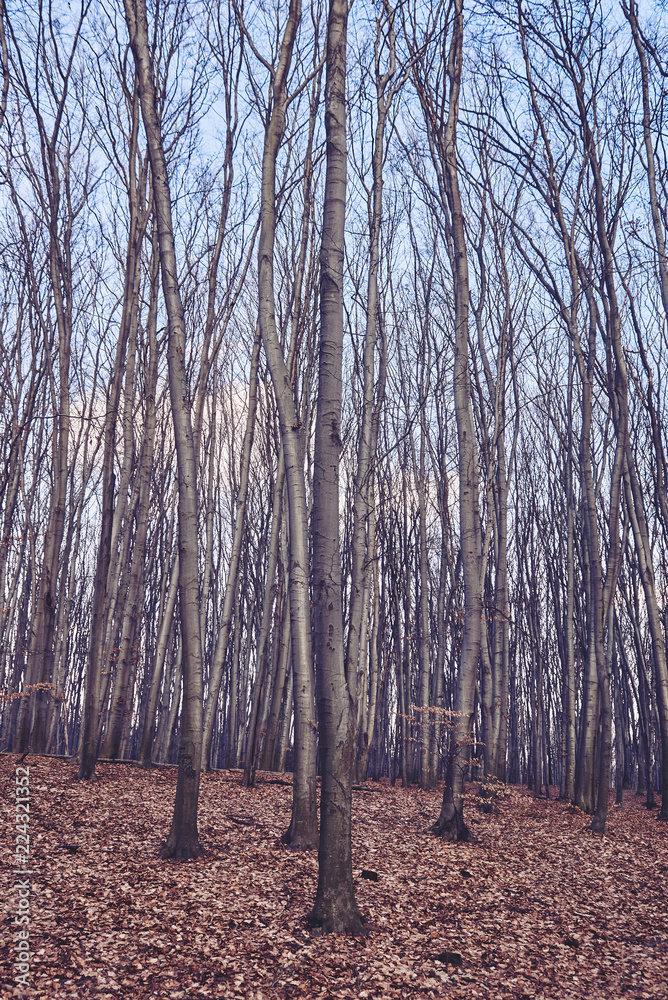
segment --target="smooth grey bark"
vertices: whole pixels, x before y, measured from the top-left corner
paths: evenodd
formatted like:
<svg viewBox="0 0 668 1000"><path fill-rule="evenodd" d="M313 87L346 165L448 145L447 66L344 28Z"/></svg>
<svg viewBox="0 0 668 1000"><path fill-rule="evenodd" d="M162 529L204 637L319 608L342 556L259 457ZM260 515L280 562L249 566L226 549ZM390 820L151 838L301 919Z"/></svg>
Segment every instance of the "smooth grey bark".
<svg viewBox="0 0 668 1000"><path fill-rule="evenodd" d="M604 637L604 628L617 588L621 551L620 520L622 497L622 478L628 443L628 377L621 335L621 319L615 282L615 265L606 210L608 203L604 189L596 139L589 122L589 105L583 88L584 68L578 57L575 90L586 154L594 183L596 230L603 266L603 275L606 298L607 389L612 409L616 435L615 455L610 475L609 540L605 573L596 591L594 604L596 665L601 699L601 740L597 806L591 828L602 834L606 829L611 771L612 747L612 706L609 668L610 662ZM595 561L594 584L601 578L596 512L588 502L590 558ZM608 633L607 644L614 643L614 636Z"/></svg>
<svg viewBox="0 0 668 1000"><path fill-rule="evenodd" d="M181 698L183 682L183 643L179 640L176 650L172 652L169 673L166 679L163 694L163 700L156 741L155 760L162 762L170 762L172 755L172 750L179 711L181 704Z"/></svg>
<svg viewBox="0 0 668 1000"><path fill-rule="evenodd" d="M100 704L104 714L109 702L125 695L121 677L119 685L119 669L117 649L118 628L123 618L129 583L132 535L130 528L138 498L138 477L132 484L132 476L135 460L135 431L133 417L133 408L137 374L137 343L139 332L140 256L142 250L140 245L134 248L135 259L133 284L125 292L129 294L129 301L124 301L129 328L126 358L120 369L124 379L124 405L118 420L122 429L123 449L120 473L117 485L118 502L112 508L112 520L109 563L107 571L107 585L104 612L106 620L101 623L101 646L95 668L106 677ZM154 225L153 240L154 272L150 295L155 296L158 290L159 254L156 228ZM155 298L152 307L157 309ZM110 726L107 718L106 730Z"/></svg>
<svg viewBox="0 0 668 1000"><path fill-rule="evenodd" d="M156 328L157 312L157 295L152 302L147 324L147 332L150 344L150 355L144 390L146 401L146 410L143 441L137 470L138 492L136 511L136 528L129 572L129 581L122 620L117 673L107 731L101 754L112 759L119 759L122 735L129 724L132 703L130 679L131 669L137 664L136 647L139 636L139 622L144 595L146 542L148 526L150 484L156 433L156 413L155 398L158 366Z"/></svg>
<svg viewBox="0 0 668 1000"><path fill-rule="evenodd" d="M250 375L248 408L242 449L239 488L237 496L232 548L220 622L213 660L210 671L207 697L203 717L202 770L207 771L211 765L211 746L223 672L240 580L239 570L249 484L250 462L254 435L257 405L259 356L261 342L258 327L252 351Z"/></svg>
<svg viewBox="0 0 668 1000"><path fill-rule="evenodd" d="M582 686L582 703L580 727L580 733L574 778L574 803L584 812L590 814L594 813L595 795L595 777L594 768L599 718L599 694L596 678L595 653L593 631L593 623L588 619L587 628L587 646L585 668ZM590 599L587 606L591 608ZM591 618L590 612L587 619Z"/></svg>
<svg viewBox="0 0 668 1000"><path fill-rule="evenodd" d="M563 242L574 291L580 277L589 315L589 340L586 362L573 313L574 296L570 317L562 302L561 311L571 333L583 389L583 419L581 439L581 465L584 499L584 520L589 576L588 597L589 667L595 667L598 684L601 732L598 750L598 799L591 829L605 831L610 777L612 728L611 686L607 667L605 627L608 610L616 591L620 560L620 524L622 476L628 439L628 378L621 336L621 318L618 304L613 246L620 203L611 203L604 185L596 124L589 120L595 112L594 98L584 89L589 73L583 39L588 35L577 32L591 24L596 5L584 11L585 21L579 25L573 20L563 19L557 7L551 13L558 30L558 44L547 41L541 25L532 19L534 14L522 0L517 0L517 23L533 113L548 160L547 184L552 208ZM591 272L594 263L584 264L574 246L570 229L565 223L546 124L539 107L528 43L529 36L538 42L549 59L563 71L573 90L577 127L576 137L583 149L581 178L588 173L593 199L594 223L592 241L600 257L601 282L596 289L604 301L604 324L598 314ZM597 498L591 465L591 402L598 326L602 327L606 353L606 385L615 431L615 451L610 473L609 538L606 565L603 573L596 502ZM588 757L578 761L579 772L576 776L576 800L584 789L583 776L595 762ZM580 747L588 752L592 745L590 717L585 719L586 740ZM591 809L588 793L580 803L583 808ZM560 294L553 287L550 292L558 299ZM608 219L609 208L615 215Z"/></svg>
<svg viewBox="0 0 668 1000"><path fill-rule="evenodd" d="M261 764L261 770L272 770L277 756L276 745L279 738L279 720L286 687L290 649L290 623L288 601L284 598L282 602L280 627L277 632L279 636L276 675L274 681L266 728L266 735ZM287 545L284 545L284 551L287 551ZM287 579L284 585L287 589ZM286 706L286 713L290 713ZM278 572L283 572L281 567Z"/></svg>
<svg viewBox="0 0 668 1000"><path fill-rule="evenodd" d="M363 711L360 715L362 744L358 760L357 778L362 782L367 780L370 753L372 747L377 719L379 671L378 643L380 615L380 584L378 572L379 561L376 546L376 518L373 493L373 489L371 493L368 533L368 546L373 568L373 592L371 633L368 645L369 670L368 675L368 707L365 720Z"/></svg>
<svg viewBox="0 0 668 1000"><path fill-rule="evenodd" d="M128 545L129 564L126 568L128 584L122 607L120 639L116 673L104 742L100 754L109 759L119 759L123 730L129 722L128 706L132 705L131 669L136 660L134 652L139 630L140 609L143 605L145 573L145 562L151 478L156 434L156 405L155 401L158 367L157 326L159 279L159 257L154 233L154 252L151 267L150 298L146 329L149 352L144 384L146 407L143 437L132 495L126 509L126 522L137 521L131 553ZM127 453L133 453L132 407L134 395L134 380L131 375L129 384L126 376L124 426ZM134 318L130 333L132 364L127 367L134 369L138 321ZM138 289L133 289L130 298L132 312L137 308ZM140 258L141 244L134 245L135 257ZM113 580L107 579L107 591L113 584Z"/></svg>
<svg viewBox="0 0 668 1000"><path fill-rule="evenodd" d="M497 499L496 524L497 552L494 596L493 655L494 670L493 679L492 730L492 753L490 757L490 772L505 783L508 736L509 667L509 647L510 613L508 586L508 470L506 462L505 437L504 430L499 428L497 442L496 495ZM502 424L505 420L505 408L503 408Z"/></svg>
<svg viewBox="0 0 668 1000"><path fill-rule="evenodd" d="M658 606L655 581L651 558L651 548L644 507L642 491L639 483L635 466L635 457L629 447L627 454L627 462L624 475L624 485L627 510L633 533L650 632L656 679L657 704L662 750L662 803L660 815L661 820L668 820L668 782L665 749L668 744L668 671L666 667L666 651L664 631Z"/></svg>
<svg viewBox="0 0 668 1000"><path fill-rule="evenodd" d="M241 630L239 612L240 601L237 596L235 618L236 623L229 675L229 709L225 764L229 768L237 768L240 757L240 753L238 748L239 714L238 710L239 694L239 672L240 634Z"/></svg>
<svg viewBox="0 0 668 1000"><path fill-rule="evenodd" d="M46 746L58 754L61 745L56 746L61 710L65 707L66 695L64 686L67 668L67 655L70 638L69 627L72 606L76 589L77 572L80 571L81 563L79 556L83 507L83 489L76 505L76 515L71 518L69 523L63 557L64 565L69 566L69 577L67 591L67 599L62 600L59 610L57 629L58 640L56 650L53 683L53 694L48 713ZM87 465L88 442L91 429L89 421L85 421L86 427L86 440L83 457L83 468ZM66 746L65 754L69 754L67 727L65 718L63 727ZM71 484L70 491L74 493Z"/></svg>
<svg viewBox="0 0 668 1000"><path fill-rule="evenodd" d="M145 721L139 753L139 764L143 767L151 767L154 736L154 728L158 703L163 676L167 645L172 628L172 623L178 590L179 569L177 553L172 567L163 616L157 638L156 647L152 669Z"/></svg>
<svg viewBox="0 0 668 1000"><path fill-rule="evenodd" d="M280 454L274 494L274 506L268 550L267 570L259 635L255 643L257 668L246 747L243 784L247 787L254 787L257 762L261 698L267 683L269 655L268 651L269 639L276 587L275 583L278 563L282 513L282 498L285 480L284 462Z"/></svg>
<svg viewBox="0 0 668 1000"><path fill-rule="evenodd" d="M363 356L362 415L353 490L353 522L351 538L351 589L348 632L346 648L346 675L358 667L361 644L366 642L367 628L364 611L368 609L369 580L372 552L369 535L369 520L372 510L373 469L376 451L379 413L385 388L385 337L381 339L380 373L376 381L376 348L379 337L380 311L378 276L380 261L383 196L383 166L385 158L384 138L388 112L398 87L389 85L396 73L394 10L385 4L386 20L378 18L374 54L376 99L376 122L371 160L372 184L369 199L370 232L369 237L369 268L367 280L366 321ZM382 73L380 64L383 32L387 35L389 62L386 72ZM361 697L358 712L364 711L365 702Z"/></svg>
<svg viewBox="0 0 668 1000"><path fill-rule="evenodd" d="M313 576L318 711L322 773L320 841L317 894L308 923L324 932L364 933L364 924L356 903L352 871L351 819L352 793L352 771L354 760L357 663L350 663L346 674L339 536L339 468L342 439L341 419L342 385L344 266L344 241L347 170L346 120L347 0L330 0L327 27L325 105L327 155L320 262L320 342L312 510Z"/></svg>
<svg viewBox="0 0 668 1000"><path fill-rule="evenodd" d="M22 59L12 59L12 69L23 99L34 115L37 137L38 160L42 173L43 191L36 192L44 212L43 222L48 232L48 276L55 319L54 343L47 347L47 366L54 405L51 456L53 475L38 584L35 590L23 696L20 704L16 742L17 751L46 752L47 725L54 657L56 614L59 596L59 570L67 580L67 567L59 565L65 531L70 439L70 371L74 302L72 255L72 232L75 221L72 180L71 149L62 147L63 133L72 123L66 121L65 109L73 79L75 61L88 8L82 6L78 17L73 23L69 50L61 51L58 76L51 76L50 68L38 66L47 49L40 49L34 81L29 79ZM41 103L40 79L45 71L53 104L47 116ZM3 35L3 117L8 83L8 41ZM40 35L53 37L53 22L45 23L40 7L38 21ZM3 7L11 41L17 45L7 11ZM58 383L56 387L52 355L55 347L57 354ZM10 198L17 200L17 192L10 187Z"/></svg>
<svg viewBox="0 0 668 1000"><path fill-rule="evenodd" d="M463 815L465 776L472 733L476 680L482 633L481 546L478 506L479 480L473 421L469 367L469 305L470 291L464 219L459 187L456 132L459 109L463 51L463 0L453 0L450 43L447 66L449 87L447 120L442 138L444 155L443 167L450 221L451 257L453 269L455 308L454 396L458 441L459 515L465 599L465 617L455 699L455 715L447 762L445 789L440 814L431 831L447 840L466 840L469 834Z"/></svg>
<svg viewBox="0 0 668 1000"><path fill-rule="evenodd" d="M103 458L102 523L94 584L90 636L86 674L85 705L80 750L79 779L90 779L94 774L98 750L102 671L108 656L105 652L105 636L110 609L109 595L115 588L112 563L114 508L114 478L113 469L119 408L129 339L136 336L141 254L149 216L148 207L143 204L147 180L147 166L146 162L137 170L139 123L140 118L138 85L136 79L131 104L131 128L128 153L128 175L129 229L125 265L123 300L115 362L105 413ZM157 301L157 257L156 253L151 286L151 307ZM132 392L127 393L126 382L126 411L132 404Z"/></svg>
<svg viewBox="0 0 668 1000"><path fill-rule="evenodd" d="M142 116L151 166L153 201L157 225L163 293L168 319L168 364L170 395L176 448L179 497L179 590L183 651L183 702L178 759L179 766L173 819L170 833L161 851L162 857L173 857L177 860L189 860L199 853L197 817L202 749L202 701L203 689L199 607L197 493L197 467L190 407L190 392L185 362L186 332L184 313L179 287L168 172L159 119L148 34L146 0L124 0L125 13L139 85Z"/></svg>
<svg viewBox="0 0 668 1000"><path fill-rule="evenodd" d="M293 678L292 674L291 657L288 660L288 676L285 693L284 706L284 711L281 728L279 745L277 751L277 769L281 772L285 772L287 755L289 748L288 743L293 713Z"/></svg>
<svg viewBox="0 0 668 1000"><path fill-rule="evenodd" d="M399 763L398 770L404 789L408 784L408 720L407 699L404 678L404 656L400 613L401 603L399 598L396 569L393 571L392 588L394 607L394 628L395 650L396 682L398 694L398 705L397 736Z"/></svg>
<svg viewBox="0 0 668 1000"><path fill-rule="evenodd" d="M420 586L419 609L419 639L418 654L420 685L420 736L418 774L420 787L424 789L431 787L431 777L429 767L429 754L430 738L433 722L433 713L430 713L430 671L431 661L430 654L431 646L429 592L429 573L426 511L427 491L425 455L426 449L426 432L423 407L423 414L420 424L420 437L419 460L416 464L414 450L413 456L417 477L419 529L419 580Z"/></svg>
<svg viewBox="0 0 668 1000"><path fill-rule="evenodd" d="M627 752L625 748L625 734L622 719L623 712L619 676L619 667L616 662L613 667L614 689L613 699L615 726L615 785L616 793L615 804L621 807L623 803L624 777L626 769ZM618 624L615 617L615 638L617 643L619 638Z"/></svg>
<svg viewBox="0 0 668 1000"><path fill-rule="evenodd" d="M315 692L311 654L308 523L300 420L296 408L291 377L277 333L274 294L274 252L276 217L276 161L285 130L286 113L290 98L287 88L294 44L301 16L301 0L291 0L276 68L271 68L271 111L265 131L262 165L260 228L258 255L259 323L278 410L287 486L290 542L289 583L295 711L293 809L290 826L283 839L292 849L305 850L314 848L318 843L316 788Z"/></svg>
<svg viewBox="0 0 668 1000"><path fill-rule="evenodd" d="M634 537L640 565L641 578L647 603L655 664L657 700L662 748L662 794L661 819L668 820L668 665L664 632L660 620L646 519L643 508L642 495L634 469L635 457L629 444L626 461L625 491L630 494L637 515L632 521ZM643 134L651 214L656 243L660 287L664 313L668 315L668 262L663 221L656 180L656 166L652 133L652 117L649 95L649 74L644 42L638 21L638 5L634 0L622 4L622 9L629 23L640 65L643 109ZM652 400L653 381L643 349L642 340L638 332L639 346L649 382L648 403L652 425L652 438L658 468L665 468L661 435ZM657 488L658 500L667 524L668 498L658 475ZM665 69L659 65L660 72L665 76Z"/></svg>
<svg viewBox="0 0 668 1000"><path fill-rule="evenodd" d="M509 457L506 448L506 383L507 369L510 364L513 389L517 396L517 379L512 354L512 294L507 262L505 238L500 234L495 237L499 276L503 294L504 310L498 333L498 352L496 362L496 379L493 375L484 342L480 311L485 298L490 295L481 246L478 251L482 274L481 303L476 313L479 353L482 360L489 399L494 417L492 442L487 446L492 465L489 471L491 502L488 513L493 533L495 561L494 576L494 596L489 631L491 670L491 696L484 752L487 773L505 782L506 768L509 685L509 636L510 616L508 586L508 495L519 431L519 406L516 415ZM491 224L498 226L498 215L495 207ZM484 651L485 641L483 629L482 647Z"/></svg>
<svg viewBox="0 0 668 1000"><path fill-rule="evenodd" d="M570 803L575 801L576 696L574 623L575 584L574 534L575 530L575 502L573 494L573 444L572 421L568 423L568 440L566 460L566 486L567 524L566 559L567 591L564 627L565 639L565 653L563 699L563 738L565 749L563 795ZM569 413L572 412L573 386L572 344L569 348L569 369L567 403Z"/></svg>
<svg viewBox="0 0 668 1000"><path fill-rule="evenodd" d="M412 713L411 694L412 651L410 638L413 620L411 570L412 572L412 554L409 545L408 471L409 467L407 446L404 451L401 473L402 483L403 517L402 545L403 565L402 594L397 596L397 613L401 607L404 622L400 625L403 635L403 640L401 645L402 657L399 665L400 669L401 696L403 700L404 737L403 745L405 769L401 771L403 788L416 779L416 744L412 734L419 725L418 721Z"/></svg>

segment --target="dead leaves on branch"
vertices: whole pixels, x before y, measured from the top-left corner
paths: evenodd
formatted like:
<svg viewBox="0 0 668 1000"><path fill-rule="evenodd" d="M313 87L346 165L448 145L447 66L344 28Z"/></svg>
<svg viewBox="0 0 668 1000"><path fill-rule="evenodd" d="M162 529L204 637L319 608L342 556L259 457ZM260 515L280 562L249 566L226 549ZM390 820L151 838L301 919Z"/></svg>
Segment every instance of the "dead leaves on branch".
<svg viewBox="0 0 668 1000"><path fill-rule="evenodd" d="M561 1000L666 997L665 970L668 957L668 915L665 903L668 829L627 792L623 810L611 810L609 835L602 838L587 831L588 818L556 801L535 800L520 788L506 790L493 814L476 811L477 793L472 789L466 815L476 835L476 844L447 844L427 833L440 805L440 793L377 786L379 795L354 794L353 851L358 903L370 929L369 938L313 937L305 926L317 883L317 853L295 854L279 845L291 811L291 789L271 783L245 790L228 771L202 777L200 832L203 854L196 862L180 865L158 859L158 849L171 820L176 771L100 763L96 782L77 783L72 763L31 757L31 948L33 955L29 997L50 998L239 998L245 1000L430 997L557 998ZM10 799L15 758L1 757L0 775L5 815L0 874L5 934L0 935L0 968L10 973L2 996L12 996L10 943L14 910Z"/></svg>

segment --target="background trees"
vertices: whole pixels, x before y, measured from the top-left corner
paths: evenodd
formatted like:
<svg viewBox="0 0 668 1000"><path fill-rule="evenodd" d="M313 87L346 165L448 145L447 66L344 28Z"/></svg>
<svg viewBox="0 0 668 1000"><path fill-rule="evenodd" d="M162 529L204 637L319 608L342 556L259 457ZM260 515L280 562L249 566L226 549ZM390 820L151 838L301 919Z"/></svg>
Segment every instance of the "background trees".
<svg viewBox="0 0 668 1000"><path fill-rule="evenodd" d="M315 481L323 473L315 435L320 361L327 112L322 99L327 15L321 6L157 2L146 9L147 62L136 52L135 5L124 16L96 4L34 12L3 7L0 439L1 739L6 747L80 755L80 776L91 776L98 754L171 762L191 743L191 768L245 765L248 782L258 766L294 769L307 806L305 846L315 844L315 783L327 712L314 706L314 639L339 604L356 773L431 784L451 768L444 831L464 834L459 798L464 776L530 781L537 795L554 785L604 825L610 776L667 805L668 683L665 654L668 506L666 415L666 276L665 23L645 21L636 4L599 2L363 5L351 12L346 78L347 165L342 296L339 455L338 501L325 516L341 560L341 592L320 607L312 576L321 561ZM148 99L160 131L147 126Z"/></svg>

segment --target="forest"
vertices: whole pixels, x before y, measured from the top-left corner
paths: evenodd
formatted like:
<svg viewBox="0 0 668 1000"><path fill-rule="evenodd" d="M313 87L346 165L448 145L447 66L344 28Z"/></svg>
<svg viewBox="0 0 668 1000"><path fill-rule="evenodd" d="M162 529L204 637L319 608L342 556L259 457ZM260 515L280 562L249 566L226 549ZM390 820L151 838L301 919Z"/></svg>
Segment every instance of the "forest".
<svg viewBox="0 0 668 1000"><path fill-rule="evenodd" d="M273 781L290 789L284 828L274 834L291 859L317 851L317 891L302 907L312 931L369 934L353 863L353 802L404 789L434 843L475 851L475 823L490 831L512 802L530 818L533 798L604 839L629 807L642 843L664 844L668 806L668 144L668 39L664 5L612 0L149 0L2 1L0 135L0 753L28 768L54 768L43 794L71 773L67 795L86 797L113 778L145 790L171 772L171 818L156 806L155 857L178 862L208 857L198 817L224 771L243 797Z"/></svg>

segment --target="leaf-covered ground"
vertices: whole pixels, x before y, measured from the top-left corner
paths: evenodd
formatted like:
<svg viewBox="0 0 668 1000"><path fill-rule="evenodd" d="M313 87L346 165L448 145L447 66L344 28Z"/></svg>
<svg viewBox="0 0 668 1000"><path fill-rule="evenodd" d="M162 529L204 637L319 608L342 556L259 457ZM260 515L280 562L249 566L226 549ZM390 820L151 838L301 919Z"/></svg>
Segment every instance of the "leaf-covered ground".
<svg viewBox="0 0 668 1000"><path fill-rule="evenodd" d="M440 793L373 785L375 792L354 792L354 866L358 903L369 927L368 938L312 937L305 920L315 895L317 854L296 855L278 843L290 817L291 788L261 779L257 789L241 788L238 772L218 772L202 777L199 835L207 852L195 862L178 865L157 858L170 824L176 769L143 770L130 764L99 764L95 782L77 784L72 762L29 757L31 806L31 984L25 998L243 998L249 1000L296 998L558 998L562 1000L668 997L668 829L629 792L621 809L611 809L608 835L602 838L587 831L588 818L558 801L533 800L522 788L511 786L499 800L496 814L477 811L475 789L471 787L467 813L478 842L461 845L444 844L426 831L438 813ZM0 846L0 896L3 902L0 968L3 998L20 995L13 985L14 853L14 756L0 756L3 818ZM362 876L362 870L377 872L377 882Z"/></svg>

